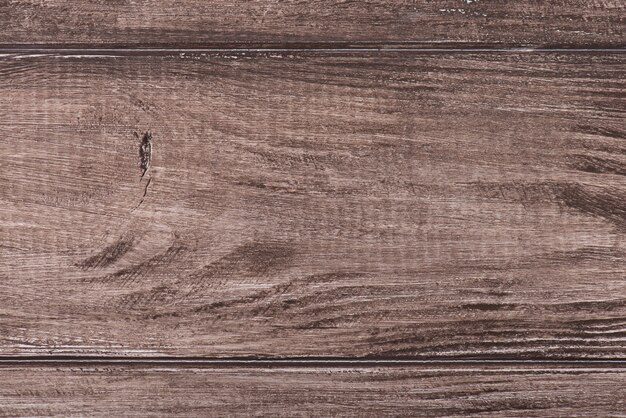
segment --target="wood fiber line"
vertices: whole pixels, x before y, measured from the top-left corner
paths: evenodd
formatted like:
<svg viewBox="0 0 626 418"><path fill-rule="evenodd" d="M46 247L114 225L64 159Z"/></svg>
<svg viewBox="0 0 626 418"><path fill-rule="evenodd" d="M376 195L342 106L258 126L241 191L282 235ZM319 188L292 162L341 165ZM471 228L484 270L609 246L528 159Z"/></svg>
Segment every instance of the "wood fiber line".
<svg viewBox="0 0 626 418"><path fill-rule="evenodd" d="M27 0L15 1L1 0L0 5L0 46L33 45L79 46L112 45L123 47L149 46L191 47L195 46L300 45L352 46L356 45L453 46L477 46L624 47L626 38L625 7L623 0L516 0L380 0L360 1L314 0L304 2L293 0L279 1L275 0L243 1L217 0L208 2L203 0L72 1L62 0L35 1Z"/></svg>
<svg viewBox="0 0 626 418"><path fill-rule="evenodd" d="M565 416L572 417L621 416L626 408L625 369L617 367L564 367L552 366L530 367L440 367L436 366L372 368L342 367L295 368L291 367L231 368L166 366L162 367L128 366L87 366L65 368L30 366L0 366L0 416L225 416L441 416L492 416L525 417Z"/></svg>
<svg viewBox="0 0 626 418"><path fill-rule="evenodd" d="M289 357L308 356L411 358L624 358L626 354L626 191L625 60L622 54L379 54L368 56L309 54L227 54L125 57L3 56L0 62L0 356L62 355L107 356Z"/></svg>

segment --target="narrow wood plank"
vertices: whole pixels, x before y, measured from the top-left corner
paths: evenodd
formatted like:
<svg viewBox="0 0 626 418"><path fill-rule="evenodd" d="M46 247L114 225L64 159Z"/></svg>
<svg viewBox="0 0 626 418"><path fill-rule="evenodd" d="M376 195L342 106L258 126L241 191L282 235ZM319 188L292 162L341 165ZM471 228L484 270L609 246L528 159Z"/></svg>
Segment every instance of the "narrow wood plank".
<svg viewBox="0 0 626 418"><path fill-rule="evenodd" d="M137 356L305 356L619 358L626 357L626 196L625 55L615 54L381 54L373 56L299 54L135 56L3 56L0 61L0 351L1 355L73 354Z"/></svg>
<svg viewBox="0 0 626 418"><path fill-rule="evenodd" d="M167 46L174 47L189 46L330 44L336 46L373 45L384 44L400 46L476 46L613 47L626 47L626 3L622 0L517 0L370 0L366 1L314 0L307 1L285 0L236 1L229 0L155 0L111 1L23 0L17 1L1 0L0 5L0 47L38 44L63 45Z"/></svg>
<svg viewBox="0 0 626 418"><path fill-rule="evenodd" d="M0 416L108 416L399 416L479 416L544 417L623 416L626 410L626 371L622 368L613 367L531 366L456 366L386 367L233 368L157 366L84 366L79 367L29 366L0 366Z"/></svg>

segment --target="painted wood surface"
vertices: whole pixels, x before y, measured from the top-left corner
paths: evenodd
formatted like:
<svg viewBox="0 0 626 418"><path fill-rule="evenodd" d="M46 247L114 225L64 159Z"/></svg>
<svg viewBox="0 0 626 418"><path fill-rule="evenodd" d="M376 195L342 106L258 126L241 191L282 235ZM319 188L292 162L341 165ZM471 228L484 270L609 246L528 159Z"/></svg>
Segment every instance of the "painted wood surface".
<svg viewBox="0 0 626 418"><path fill-rule="evenodd" d="M565 366L467 366L325 367L321 366L303 369L294 367L220 368L165 365L161 366L77 365L64 367L52 366L15 366L0 366L0 416L230 416L487 416L532 417L559 416L575 417L622 416L626 410L625 372L623 368L604 366L585 367Z"/></svg>
<svg viewBox="0 0 626 418"><path fill-rule="evenodd" d="M80 354L126 356L357 356L437 358L621 358L625 356L626 147L624 54L501 53L477 54L238 54L127 56L1 56L0 65L0 355Z"/></svg>
<svg viewBox="0 0 626 418"><path fill-rule="evenodd" d="M370 0L366 1L314 0L309 1L285 0L236 1L228 0L118 0L114 1L20 0L1 0L0 5L0 46L48 45L52 46L187 47L288 45L329 46L339 47L392 45L398 47L467 47L479 45L493 47L527 46L540 47L624 47L626 38L626 3L622 0L517 0Z"/></svg>

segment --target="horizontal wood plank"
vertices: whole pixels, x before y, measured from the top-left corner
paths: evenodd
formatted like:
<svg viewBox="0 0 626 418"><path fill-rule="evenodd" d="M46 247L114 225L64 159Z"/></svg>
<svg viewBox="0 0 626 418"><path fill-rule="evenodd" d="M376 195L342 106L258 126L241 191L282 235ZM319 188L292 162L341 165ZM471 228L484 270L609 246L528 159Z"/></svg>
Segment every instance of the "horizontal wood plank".
<svg viewBox="0 0 626 418"><path fill-rule="evenodd" d="M30 366L0 366L0 416L225 416L442 416L573 417L622 416L626 408L626 374L624 369L615 367L487 366L353 367L317 367L307 368L285 367L239 368L156 366L84 365L79 367Z"/></svg>
<svg viewBox="0 0 626 418"><path fill-rule="evenodd" d="M386 45L422 47L471 46L626 47L626 5L623 0L517 0L380 0L358 1L329 0L295 1L260 0L256 1L192 0L78 1L57 0L37 1L28 0L12 1L2 0L0 4L0 46L9 47L28 45L84 46L205 47L231 45L283 45L316 44L330 46Z"/></svg>
<svg viewBox="0 0 626 418"><path fill-rule="evenodd" d="M626 56L621 54L505 53L477 54L240 54L231 53L128 56L1 56L0 66L0 355L82 354L124 356L332 356L518 358L626 357L626 133L625 118Z"/></svg>

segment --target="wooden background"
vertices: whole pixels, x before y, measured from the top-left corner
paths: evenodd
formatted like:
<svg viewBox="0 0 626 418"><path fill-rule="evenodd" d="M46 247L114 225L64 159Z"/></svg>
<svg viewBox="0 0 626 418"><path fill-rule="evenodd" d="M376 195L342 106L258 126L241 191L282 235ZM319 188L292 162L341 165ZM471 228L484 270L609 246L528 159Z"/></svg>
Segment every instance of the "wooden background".
<svg viewBox="0 0 626 418"><path fill-rule="evenodd" d="M626 349L626 107L625 2L609 0L495 1L213 1L0 1L0 249L0 416L412 415L605 416L625 415Z"/></svg>

